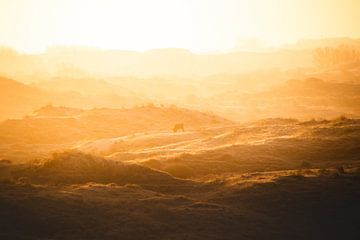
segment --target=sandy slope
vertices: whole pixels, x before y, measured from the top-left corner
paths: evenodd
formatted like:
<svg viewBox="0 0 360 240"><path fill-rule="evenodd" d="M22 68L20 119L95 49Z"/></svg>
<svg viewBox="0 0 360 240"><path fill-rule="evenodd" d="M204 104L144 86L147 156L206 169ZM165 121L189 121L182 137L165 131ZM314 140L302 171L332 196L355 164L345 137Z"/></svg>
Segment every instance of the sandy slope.
<svg viewBox="0 0 360 240"><path fill-rule="evenodd" d="M151 106L143 107L136 107L128 109L112 109L106 108L86 110L56 107L50 106L35 112L34 115L18 119L7 120L0 123L0 144L11 144L16 143L35 144L59 144L72 143L80 141L95 140L102 138L111 138L143 132L165 131L171 133L174 125L178 123L183 123L186 130L207 127L231 124L232 122L216 115L177 107L176 106L162 107Z"/></svg>
<svg viewBox="0 0 360 240"><path fill-rule="evenodd" d="M360 158L360 122L356 119L341 118L330 121L313 121L301 122L289 119L272 119L241 124L202 125L179 133L173 133L161 129L64 144L62 148L73 149L46 156L44 152L37 154L45 157L22 161L4 159L0 161L0 239L7 239L304 239L359 239L360 205ZM22 145L14 146L7 144L7 149L16 149L10 156L15 156ZM49 144L48 151L60 148L59 144ZM26 151L38 151L32 143Z"/></svg>
<svg viewBox="0 0 360 240"><path fill-rule="evenodd" d="M342 119L344 120L299 122L294 120L275 119L246 124L230 125L222 127L209 127L177 134L166 132L142 133L118 138L102 139L86 142L74 148L84 152L104 156L111 160L132 163L138 163L159 170L168 172L177 177L193 178L202 177L208 174L214 174L230 172L240 173L255 171L263 171L301 168L304 165L320 167L336 166L348 161L358 161L360 149L360 120Z"/></svg>

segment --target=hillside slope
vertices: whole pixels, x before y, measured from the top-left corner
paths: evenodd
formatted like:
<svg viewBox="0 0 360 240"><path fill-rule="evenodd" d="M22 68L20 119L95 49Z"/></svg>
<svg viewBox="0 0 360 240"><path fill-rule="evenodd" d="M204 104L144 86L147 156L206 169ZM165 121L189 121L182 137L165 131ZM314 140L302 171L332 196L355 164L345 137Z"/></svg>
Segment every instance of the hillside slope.
<svg viewBox="0 0 360 240"><path fill-rule="evenodd" d="M16 120L6 120L0 124L0 143L59 143L74 142L84 140L92 140L100 138L118 137L139 132L163 131L172 132L173 125L179 123L184 124L185 129L190 129L227 124L231 124L231 122L225 119L215 115L174 107L158 107L152 106L127 109L105 109L79 110L67 108L59 108L48 106L35 112L35 115Z"/></svg>
<svg viewBox="0 0 360 240"><path fill-rule="evenodd" d="M34 109L46 104L48 97L46 93L34 87L29 86L8 78L0 77L0 87L1 91L0 100L0 121L9 118L19 118L30 112Z"/></svg>

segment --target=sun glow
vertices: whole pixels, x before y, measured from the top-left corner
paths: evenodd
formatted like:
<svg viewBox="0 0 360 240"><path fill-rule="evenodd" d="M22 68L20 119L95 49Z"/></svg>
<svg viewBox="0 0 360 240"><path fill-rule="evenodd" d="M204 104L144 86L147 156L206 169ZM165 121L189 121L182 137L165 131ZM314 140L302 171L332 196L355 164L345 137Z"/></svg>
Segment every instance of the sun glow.
<svg viewBox="0 0 360 240"><path fill-rule="evenodd" d="M0 5L0 44L14 47L20 50L34 52L44 51L48 47L52 45L82 45L93 46L108 49L143 50L174 47L185 48L195 51L209 51L230 49L237 45L239 39L257 39L266 46L278 45L304 38L309 38L342 36L359 37L360 31L354 24L360 21L360 17L356 12L360 4L350 0L344 1L331 0L326 3L327 7L313 1L295 1L275 0L263 1L227 0L223 1L215 0L200 0L196 1L184 0L154 0L150 1L136 0L127 1L123 0L64 0L60 1L52 0L1 0Z"/></svg>
<svg viewBox="0 0 360 240"><path fill-rule="evenodd" d="M360 239L360 10L360 0L0 0L0 239L97 239L106 240L121 239L134 240L169 239L173 240L260 239Z"/></svg>

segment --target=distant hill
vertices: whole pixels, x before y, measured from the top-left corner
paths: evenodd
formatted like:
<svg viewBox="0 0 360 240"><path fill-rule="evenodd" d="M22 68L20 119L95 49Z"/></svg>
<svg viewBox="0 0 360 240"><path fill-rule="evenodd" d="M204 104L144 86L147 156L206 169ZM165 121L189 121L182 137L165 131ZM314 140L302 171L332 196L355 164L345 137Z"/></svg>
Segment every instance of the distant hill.
<svg viewBox="0 0 360 240"><path fill-rule="evenodd" d="M285 48L290 49L302 50L307 49L312 49L322 47L335 47L341 45L347 45L356 47L360 49L360 39L344 38L326 38L322 39L304 39L300 40L294 44L285 46Z"/></svg>
<svg viewBox="0 0 360 240"><path fill-rule="evenodd" d="M109 83L105 81L100 79L84 78L73 78L69 77L67 78L56 78L45 81L36 81L33 85L41 89L47 90L59 93L70 92L78 92L84 95L89 95L110 94L118 94L122 96L130 96L134 97L135 93L130 90L119 85Z"/></svg>
<svg viewBox="0 0 360 240"><path fill-rule="evenodd" d="M207 103L216 103L223 106L227 104L234 106L240 102L241 106L237 108L231 108L226 113L226 108L223 107L215 112L229 118L237 113L238 119L257 119L273 117L282 117L302 119L319 118L334 118L343 115L350 117L354 117L358 118L360 115L360 99L359 95L360 89L360 84L356 82L340 82L327 81L317 78L312 77L299 80L297 79L289 80L282 84L261 91L249 93L244 93L234 90L225 92L207 99Z"/></svg>
<svg viewBox="0 0 360 240"><path fill-rule="evenodd" d="M3 120L7 118L16 118L23 117L27 113L33 111L34 108L37 108L45 104L48 98L47 94L39 89L34 87L29 86L7 78L0 77L0 87L1 91L0 98L0 120Z"/></svg>
<svg viewBox="0 0 360 240"><path fill-rule="evenodd" d="M163 49L157 49L143 52L112 50L102 50L89 48L73 47L63 47L59 46L50 48L47 52L38 55L16 54L11 55L0 52L0 74L21 80L29 83L34 78L45 79L56 76L59 77L71 77L82 78L87 77L132 76L143 77L172 75L170 76L204 76L222 73L240 73L272 68L287 69L312 66L312 55L310 50L277 50L266 52L238 52L222 53L200 54L194 53L184 49L171 48Z"/></svg>
<svg viewBox="0 0 360 240"><path fill-rule="evenodd" d="M270 52L257 53L253 52L239 52L208 54L197 54L184 49L171 48L163 49L156 49L144 52L119 51L115 50L108 51L104 51L89 49L68 48L56 47L49 50L43 57L48 59L49 63L66 63L84 70L92 74L112 76L127 75L141 76L164 75L173 75L182 76L197 75L203 76L225 72L232 73L237 73L251 71L260 69L279 68L284 69L311 66L311 53L307 51L294 51L282 50Z"/></svg>
<svg viewBox="0 0 360 240"><path fill-rule="evenodd" d="M142 52L117 50L103 50L89 47L67 46L56 46L49 48L47 52L40 54L21 54L11 49L5 48L0 49L0 74L26 82L30 82L35 79L48 79L52 77L74 77L78 78L132 76L140 77L163 76L204 76L223 73L236 74L260 70L273 69L279 69L283 70L313 67L313 50L320 47L335 47L341 45L348 45L360 48L360 39L344 38L328 38L324 39L307 39L301 40L294 44L285 45L280 48L260 52L242 51L236 51L224 53L212 53L202 54L194 53L185 49L174 48L156 49Z"/></svg>
<svg viewBox="0 0 360 240"><path fill-rule="evenodd" d="M184 123L185 131L208 126L216 126L232 123L229 121L216 115L175 107L158 107L150 105L146 107L137 107L129 109L111 109L105 108L99 109L85 110L73 109L61 107L60 108L49 106L35 111L35 115L16 120L6 120L0 124L0 143L63 143L74 142L84 140L94 140L100 138L106 138L117 137L141 132L145 134L152 131L165 131L171 133L175 123Z"/></svg>
<svg viewBox="0 0 360 240"><path fill-rule="evenodd" d="M116 108L133 106L137 104L142 104L145 102L151 102L146 97L138 96L133 92L121 86L111 84L100 80L64 78L66 79L57 79L50 81L41 81L36 84L30 85L18 82L18 81L0 76L0 87L1 91L0 100L0 121L13 118L21 118L31 113L36 109L48 104L52 104L71 107L80 108L109 107Z"/></svg>

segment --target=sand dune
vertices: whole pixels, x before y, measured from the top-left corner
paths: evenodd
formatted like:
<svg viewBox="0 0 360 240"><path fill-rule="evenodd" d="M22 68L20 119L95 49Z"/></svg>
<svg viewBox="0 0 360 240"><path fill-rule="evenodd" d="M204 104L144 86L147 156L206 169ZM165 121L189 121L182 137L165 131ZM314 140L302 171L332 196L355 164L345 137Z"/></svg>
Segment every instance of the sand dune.
<svg viewBox="0 0 360 240"><path fill-rule="evenodd" d="M89 140L103 138L115 137L142 132L166 131L172 132L173 125L180 122L184 124L186 129L191 129L209 126L216 126L230 124L232 122L216 115L172 106L166 107L158 107L151 105L152 106L137 107L126 109L113 109L105 108L82 111L78 109L66 108L47 106L42 109L35 111L34 115L19 119L7 120L0 123L0 143L34 143L43 144L47 143L56 144Z"/></svg>
<svg viewBox="0 0 360 240"><path fill-rule="evenodd" d="M60 144L58 138L51 144L29 144L16 140L24 136L22 130L12 131L15 144L1 144L7 157L0 161L0 237L5 239L20 238L26 236L30 239L48 238L61 239L151 239L212 239L317 239L321 238L340 239L358 236L359 213L360 123L358 119L341 118L330 120L299 121L294 119L268 119L245 123L235 123L210 115L182 109L160 108L145 108L125 110L106 109L83 111L62 108L41 111L29 119L18 120L13 126L15 130L22 124L23 129L33 128L43 121L68 125L66 129L71 129L88 134L83 128L68 123L74 122L91 124L91 115L108 123L103 129L108 134L104 139L100 133L94 139L73 141ZM114 130L125 116L132 117L135 126L130 131L134 131L148 125L149 130L123 134ZM174 120L173 113L184 115L185 131L174 133L171 129L165 130ZM133 117L162 113L165 117L156 123Z"/></svg>
<svg viewBox="0 0 360 240"><path fill-rule="evenodd" d="M272 119L244 124L232 125L224 127L211 127L183 133L151 133L134 135L117 138L97 140L88 142L75 147L77 150L98 155L116 161L141 164L156 169L168 172L177 177L186 177L195 178L213 174L229 172L241 173L255 171L263 171L287 169L297 169L307 164L318 167L329 167L349 161L359 161L360 125L359 120L345 118L331 121L315 121L301 122L290 119Z"/></svg>
<svg viewBox="0 0 360 240"><path fill-rule="evenodd" d="M322 0L215 1L147 0L126 1L106 0L47 1L37 0L0 0L0 240L284 240L335 240L360 239L360 27L360 1Z"/></svg>

